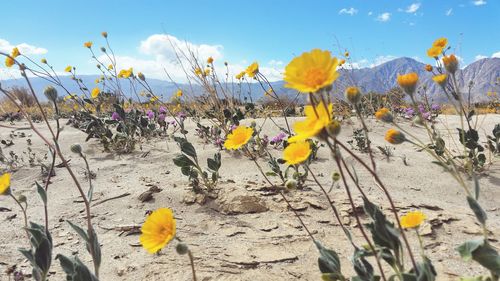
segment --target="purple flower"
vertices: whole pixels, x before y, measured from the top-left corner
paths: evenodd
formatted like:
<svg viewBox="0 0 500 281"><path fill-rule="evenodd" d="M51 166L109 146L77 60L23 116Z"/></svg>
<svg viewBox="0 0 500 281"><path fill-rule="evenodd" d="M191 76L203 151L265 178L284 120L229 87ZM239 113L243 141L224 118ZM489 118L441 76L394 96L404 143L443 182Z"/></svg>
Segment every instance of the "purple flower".
<svg viewBox="0 0 500 281"><path fill-rule="evenodd" d="M215 145L219 146L223 146L222 145L224 141L223 139L219 138L218 137L215 141Z"/></svg>
<svg viewBox="0 0 500 281"><path fill-rule="evenodd" d="M113 112L111 118L112 120L117 121L121 120L121 119L120 115L116 112Z"/></svg>
<svg viewBox="0 0 500 281"><path fill-rule="evenodd" d="M439 111L441 108L439 104L432 104L431 109L433 111Z"/></svg>
<svg viewBox="0 0 500 281"><path fill-rule="evenodd" d="M272 144L277 144L283 141L286 136L287 136L284 132L280 132L280 133L272 138L271 141Z"/></svg>
<svg viewBox="0 0 500 281"><path fill-rule="evenodd" d="M158 119L158 121L165 121L165 117L166 117L164 113L160 113L162 114L159 114Z"/></svg>
<svg viewBox="0 0 500 281"><path fill-rule="evenodd" d="M407 116L408 115L409 116L413 116L414 114L414 109L412 108L406 108L405 112Z"/></svg>
<svg viewBox="0 0 500 281"><path fill-rule="evenodd" d="M231 125L230 130L232 131L237 128L237 125L233 125L235 124Z"/></svg>
<svg viewBox="0 0 500 281"><path fill-rule="evenodd" d="M181 119L185 119L187 115L186 114L186 113L182 111L178 113L177 116L177 117Z"/></svg>
<svg viewBox="0 0 500 281"><path fill-rule="evenodd" d="M420 103L418 107L420 112L423 113L425 112L425 109L423 105L421 104Z"/></svg>
<svg viewBox="0 0 500 281"><path fill-rule="evenodd" d="M166 114L167 112L166 108L162 106L160 106L159 109L159 113L162 114Z"/></svg>
<svg viewBox="0 0 500 281"><path fill-rule="evenodd" d="M426 112L422 113L422 118L427 119L425 120L430 120L431 113L429 112Z"/></svg>
<svg viewBox="0 0 500 281"><path fill-rule="evenodd" d="M148 110L146 114L148 118L148 119L152 120L153 119L155 115L153 111L152 110Z"/></svg>

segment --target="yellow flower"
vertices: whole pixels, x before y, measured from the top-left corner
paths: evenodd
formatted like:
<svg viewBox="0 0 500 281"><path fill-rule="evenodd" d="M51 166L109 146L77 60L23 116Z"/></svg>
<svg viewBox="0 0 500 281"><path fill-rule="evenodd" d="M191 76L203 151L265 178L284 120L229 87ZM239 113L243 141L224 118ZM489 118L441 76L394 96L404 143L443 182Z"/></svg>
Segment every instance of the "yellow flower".
<svg viewBox="0 0 500 281"><path fill-rule="evenodd" d="M400 75L398 73L397 81L400 86L405 90L407 94L412 95L415 90L418 79L419 78L417 73L413 72L408 74Z"/></svg>
<svg viewBox="0 0 500 281"><path fill-rule="evenodd" d="M339 66L343 66L341 65L345 64L346 60L345 62L345 59L342 59L341 61L340 59Z"/></svg>
<svg viewBox="0 0 500 281"><path fill-rule="evenodd" d="M182 97L183 93L181 89L179 89L178 91L177 89L176 96L177 97Z"/></svg>
<svg viewBox="0 0 500 281"><path fill-rule="evenodd" d="M204 70L204 76L206 76L210 75L210 69L208 68Z"/></svg>
<svg viewBox="0 0 500 281"><path fill-rule="evenodd" d="M380 120L387 123L391 123L393 121L393 117L389 109L387 108L380 108L375 114L376 119Z"/></svg>
<svg viewBox="0 0 500 281"><path fill-rule="evenodd" d="M353 104L355 104L359 102L361 98L361 94L359 88L355 87L347 87L345 91L345 96L347 100Z"/></svg>
<svg viewBox="0 0 500 281"><path fill-rule="evenodd" d="M175 237L176 229L176 221L174 217L171 209L167 208L159 208L150 214L146 219L144 223L141 228L141 234L139 239L141 244L149 253L153 254L159 251Z"/></svg>
<svg viewBox="0 0 500 281"><path fill-rule="evenodd" d="M5 65L8 67L12 67L15 63L14 59L11 57L6 57L5 61Z"/></svg>
<svg viewBox="0 0 500 281"><path fill-rule="evenodd" d="M14 47L11 54L12 57L15 58L20 55L20 53L17 47Z"/></svg>
<svg viewBox="0 0 500 281"><path fill-rule="evenodd" d="M414 228L420 226L425 219L427 218L426 215L419 211L413 211L409 212L405 215L401 217L400 221L403 228Z"/></svg>
<svg viewBox="0 0 500 281"><path fill-rule="evenodd" d="M245 71L246 74L251 78L253 78L258 72L259 74L259 66L257 62L255 62L250 65L250 67L249 65Z"/></svg>
<svg viewBox="0 0 500 281"><path fill-rule="evenodd" d="M210 57L207 59L207 63L209 64L212 64L214 60L212 57Z"/></svg>
<svg viewBox="0 0 500 281"><path fill-rule="evenodd" d="M458 61L456 57L452 54L449 56L444 56L442 59L444 65L447 71L453 74L454 73L455 73L458 68Z"/></svg>
<svg viewBox="0 0 500 281"><path fill-rule="evenodd" d="M307 141L298 141L300 142L295 142L290 144L284 149L283 154L283 158L286 162L287 165L293 165L301 163L307 160L309 157L311 153L310 143Z"/></svg>
<svg viewBox="0 0 500 281"><path fill-rule="evenodd" d="M0 195L6 195L9 191L11 174L10 173L6 173L1 176L0 177Z"/></svg>
<svg viewBox="0 0 500 281"><path fill-rule="evenodd" d="M114 68L112 64L109 64L108 66L108 70L113 70L113 68Z"/></svg>
<svg viewBox="0 0 500 281"><path fill-rule="evenodd" d="M390 129L386 132L385 139L385 140L392 144L399 144L403 143L406 139L404 134L399 131L395 129Z"/></svg>
<svg viewBox="0 0 500 281"><path fill-rule="evenodd" d="M428 63L425 67L425 69L426 71L431 72L433 69L433 67L429 64Z"/></svg>
<svg viewBox="0 0 500 281"><path fill-rule="evenodd" d="M243 78L245 74L245 71L243 71L241 72L234 77L238 80L239 80Z"/></svg>
<svg viewBox="0 0 500 281"><path fill-rule="evenodd" d="M438 39L433 42L433 46L436 47L445 48L447 44L448 41L447 38L446 38L443 37Z"/></svg>
<svg viewBox="0 0 500 281"><path fill-rule="evenodd" d="M47 60L44 58L42 58L41 61L41 63L46 64L47 64Z"/></svg>
<svg viewBox="0 0 500 281"><path fill-rule="evenodd" d="M440 85L440 86L444 86L446 84L447 78L447 74L439 74L441 75L437 75L432 77L433 81Z"/></svg>
<svg viewBox="0 0 500 281"><path fill-rule="evenodd" d="M64 70L66 72L71 72L72 70L72 66L68 65Z"/></svg>
<svg viewBox="0 0 500 281"><path fill-rule="evenodd" d="M195 70L194 71L197 76L200 76L202 74L202 70L199 68L195 68Z"/></svg>
<svg viewBox="0 0 500 281"><path fill-rule="evenodd" d="M95 99L96 98L98 97L100 93L100 89L97 87L93 89L91 93L91 97Z"/></svg>
<svg viewBox="0 0 500 281"><path fill-rule="evenodd" d="M288 141L290 143L305 140L316 136L330 123L333 109L333 103L326 106L321 102L315 108L311 105L305 106L304 111L306 116L306 120L295 122L293 126L296 135L289 138Z"/></svg>
<svg viewBox="0 0 500 281"><path fill-rule="evenodd" d="M154 96L149 99L151 100L149 101L154 102L159 100L159 97L155 96ZM141 95L143 94L142 92Z"/></svg>
<svg viewBox="0 0 500 281"><path fill-rule="evenodd" d="M128 78L133 75L133 68L129 68L128 70L123 69L119 72L118 77L121 78Z"/></svg>
<svg viewBox="0 0 500 281"><path fill-rule="evenodd" d="M319 49L314 49L310 52L306 52L292 60L285 68L284 81L286 82L285 87L291 88L304 93L315 92L322 88L331 85L337 78L339 74L336 70L338 63L337 58L332 57L330 51L323 51Z"/></svg>
<svg viewBox="0 0 500 281"><path fill-rule="evenodd" d="M349 57L349 52L346 51L344 54L345 57Z"/></svg>
<svg viewBox="0 0 500 281"><path fill-rule="evenodd" d="M84 43L84 47L89 48L91 48L93 43L90 41Z"/></svg>
<svg viewBox="0 0 500 281"><path fill-rule="evenodd" d="M443 49L443 48L438 46L434 46L427 50L427 55L430 57L435 58L439 56L442 53Z"/></svg>
<svg viewBox="0 0 500 281"><path fill-rule="evenodd" d="M267 96L273 96L271 95L275 92L271 89L267 89L269 90L265 91L264 95Z"/></svg>
<svg viewBox="0 0 500 281"><path fill-rule="evenodd" d="M227 137L225 142L224 143L224 147L229 150L234 150L238 149L244 145L250 140L252 136L254 131L253 128L249 127L241 126L239 126L233 130Z"/></svg>

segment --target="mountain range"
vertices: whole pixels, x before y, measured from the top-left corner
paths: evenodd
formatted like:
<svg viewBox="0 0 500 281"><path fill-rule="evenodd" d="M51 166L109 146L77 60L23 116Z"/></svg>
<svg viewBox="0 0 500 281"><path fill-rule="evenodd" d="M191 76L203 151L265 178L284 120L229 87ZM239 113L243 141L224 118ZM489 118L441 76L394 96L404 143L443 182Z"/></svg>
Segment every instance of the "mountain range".
<svg viewBox="0 0 500 281"><path fill-rule="evenodd" d="M432 74L425 70L425 64L408 57L401 57L370 68L339 70L341 74L333 86L333 90L341 97L345 88L351 85L355 85L361 88L363 92L370 92L384 93L397 86L397 75L415 71L419 75L420 85L426 85L428 94L436 100L443 100L444 96L441 89L432 81ZM500 58L486 58L474 62L457 71L457 80L462 93L467 93L470 82L474 81L470 96L472 101L486 101L488 91L498 91L500 87ZM148 83L156 94L167 98L176 92L178 87L195 95L199 95L204 92L200 85L177 84L167 81L147 78ZM257 83L252 83L241 85L228 83L220 85L232 91L236 97L251 97L254 101L264 96L264 89ZM35 91L42 99L46 99L41 92L50 83L41 78L35 77L30 80ZM277 81L271 83L277 93L292 96L296 95L295 91L284 87L284 81ZM75 82L68 76L60 76L62 83L71 93L79 93L79 89ZM24 79L9 79L0 82L4 88L26 85ZM84 75L79 77L88 88L93 89L98 75ZM121 82L122 88L126 96L135 96L133 89L126 83ZM61 88L59 92L65 92Z"/></svg>

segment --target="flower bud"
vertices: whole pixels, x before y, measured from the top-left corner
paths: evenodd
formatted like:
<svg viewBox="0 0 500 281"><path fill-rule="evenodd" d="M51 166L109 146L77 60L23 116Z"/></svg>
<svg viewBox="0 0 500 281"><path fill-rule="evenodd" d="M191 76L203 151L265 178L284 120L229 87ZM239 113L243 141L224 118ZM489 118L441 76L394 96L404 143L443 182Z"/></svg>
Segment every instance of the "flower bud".
<svg viewBox="0 0 500 281"><path fill-rule="evenodd" d="M285 187L288 189L296 189L297 187L297 181L294 179L290 179L285 182Z"/></svg>
<svg viewBox="0 0 500 281"><path fill-rule="evenodd" d="M101 47L100 49L104 54L106 52L106 48L105 47Z"/></svg>
<svg viewBox="0 0 500 281"><path fill-rule="evenodd" d="M82 148L80 144L74 144L72 145L71 145L70 149L73 153L77 154L81 154L82 152Z"/></svg>
<svg viewBox="0 0 500 281"><path fill-rule="evenodd" d="M458 67L458 61L456 57L452 54L449 56L444 56L442 59L444 65L446 70L450 73L454 74L457 71Z"/></svg>
<svg viewBox="0 0 500 281"><path fill-rule="evenodd" d="M107 38L108 37L108 33L106 32L102 32L101 35L105 38Z"/></svg>
<svg viewBox="0 0 500 281"><path fill-rule="evenodd" d="M335 171L335 172L332 173L332 180L335 182L339 181L341 176L340 175L339 173Z"/></svg>
<svg viewBox="0 0 500 281"><path fill-rule="evenodd" d="M252 121L251 123L251 127L254 128L256 128L256 124L257 125L255 121Z"/></svg>
<svg viewBox="0 0 500 281"><path fill-rule="evenodd" d="M177 244L176 248L176 252L180 255L184 255L188 253L189 249L187 245L183 243L178 243L180 244Z"/></svg>
<svg viewBox="0 0 500 281"><path fill-rule="evenodd" d="M145 81L145 79L146 79L144 74L141 72L140 71L137 75L140 80Z"/></svg>
<svg viewBox="0 0 500 281"><path fill-rule="evenodd" d="M27 200L26 196L22 195L19 195L18 198L17 198L20 203L25 203Z"/></svg>
<svg viewBox="0 0 500 281"><path fill-rule="evenodd" d="M326 126L326 131L328 134L330 136L334 138L340 133L341 129L341 125L339 121L334 119Z"/></svg>
<svg viewBox="0 0 500 281"><path fill-rule="evenodd" d="M57 98L58 98L58 94L56 89L55 88L51 86L47 86L44 90L44 94L48 100L53 101L51 102L56 102Z"/></svg>
<svg viewBox="0 0 500 281"><path fill-rule="evenodd" d="M386 134L385 136L385 140L392 144L399 144L403 143L406 139L404 134L401 132L395 129L389 129Z"/></svg>
<svg viewBox="0 0 500 281"><path fill-rule="evenodd" d="M380 108L375 114L376 119L380 120L386 123L392 123L393 119L393 117L389 109L385 108Z"/></svg>
<svg viewBox="0 0 500 281"><path fill-rule="evenodd" d="M361 94L358 88L356 87L348 87L345 91L345 96L348 101L352 104L357 104L361 99Z"/></svg>

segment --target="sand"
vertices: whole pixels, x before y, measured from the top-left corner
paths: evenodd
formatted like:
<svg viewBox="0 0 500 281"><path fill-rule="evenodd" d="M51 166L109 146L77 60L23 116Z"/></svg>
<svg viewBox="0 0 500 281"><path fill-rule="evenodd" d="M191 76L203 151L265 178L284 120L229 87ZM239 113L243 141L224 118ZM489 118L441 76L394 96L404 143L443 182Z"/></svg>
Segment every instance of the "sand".
<svg viewBox="0 0 500 281"><path fill-rule="evenodd" d="M250 160L223 151L218 199L202 205L185 203L189 190L188 181L172 163L172 158L180 152L173 140L153 139L143 144L141 149L127 155L117 155L103 152L97 140L85 141L85 133L66 125L61 136L61 147L71 161L71 165L85 186L84 162L69 151L71 143L81 143L90 162L91 169L96 173L94 203L125 194L130 194L92 207L93 221L102 246L103 258L100 280L192 280L188 258L175 253L175 243L170 244L157 255L150 255L140 247L138 233L127 231L143 223L147 211L162 207L168 207L174 210L177 221L177 235L189 245L194 254L198 280L321 280L317 264L318 252L290 210L279 196L266 190L267 185ZM377 150L375 155L380 175L402 212L416 208L427 214L428 219L422 228L426 253L432 260L439 275L437 280L455 280L461 275L487 274L479 265L462 261L455 249L463 241L480 236L481 231L466 203L463 190L443 169L431 163L432 159L427 153L417 151L416 146L407 143L395 146L394 155L388 160ZM48 192L49 202L50 228L55 244L54 254L77 255L90 266L90 258L84 247L84 243L64 220L84 226L83 204L65 168L57 168ZM352 251L318 187L310 180L304 190L294 190L286 194L318 241L340 253L344 275L352 274L350 259ZM43 181L39 166L30 167L27 160L27 138L32 140L31 150L40 158L48 151L40 139L29 130L23 130L25 137L13 136L14 145L1 148L6 155L12 151L25 159L13 175L12 186L15 194L24 194L28 199L30 220L43 224L43 207L34 187L34 181ZM27 262L16 249L26 246L21 214L10 198L1 196L0 207L11 209L0 213L0 280L8 280L4 272L7 267L15 264L27 274L32 270ZM496 238L500 233L500 166L497 159L480 178L481 192L480 202L488 214L488 228ZM353 217L342 185L335 185L330 193L356 242L364 244ZM344 156L355 168L363 187L373 202L383 206L392 221L385 198L370 175L350 157ZM319 149L319 161L313 162L312 167L321 182L330 188L331 184L330 174L337 169L325 147ZM194 123L188 121L189 138L194 143L202 161L219 150L214 145L202 143L194 134ZM383 136L389 126L373 120L368 120L373 147L386 145ZM500 120L500 115L479 115L481 140ZM443 116L436 126L445 134L450 127L454 135L458 122L457 116ZM254 200L251 207L260 213L242 214L226 214L228 210L246 210L238 203L241 198ZM154 185L162 190L153 194L153 201L141 202L138 197ZM58 260L53 261L50 280L64 280ZM352 126L345 122L339 140L344 141L352 138ZM426 135L425 131L406 122L403 126L422 138ZM265 130L271 137L278 132L271 122L266 122ZM12 130L0 127L0 139L7 139ZM414 232L407 232L416 247ZM27 122L16 122L15 127L27 126ZM359 193L353 192L357 202L361 202ZM49 134L42 124L38 124L44 134ZM262 165L268 170L265 159L261 159ZM491 243L498 248L498 240ZM362 154L362 159L368 159L367 154ZM256 119L258 125L264 120Z"/></svg>

